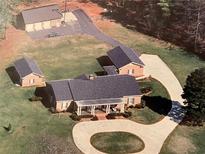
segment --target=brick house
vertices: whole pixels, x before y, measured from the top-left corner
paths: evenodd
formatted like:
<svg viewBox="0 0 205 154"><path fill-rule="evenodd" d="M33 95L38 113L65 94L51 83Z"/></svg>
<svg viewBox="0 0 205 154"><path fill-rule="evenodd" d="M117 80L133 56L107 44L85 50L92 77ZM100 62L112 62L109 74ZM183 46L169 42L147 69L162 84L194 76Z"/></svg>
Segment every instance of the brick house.
<svg viewBox="0 0 205 154"><path fill-rule="evenodd" d="M47 82L46 89L49 99L48 99L50 103L58 112L65 111L69 109L76 112L79 116L86 112L92 115L95 115L95 109L99 109L107 113L107 114L113 111L124 112L124 108L127 106L136 105L141 103L141 95L138 84L134 77L127 75L116 75L102 76L89 78L89 77L85 75L75 78L76 79L59 80Z"/></svg>
<svg viewBox="0 0 205 154"><path fill-rule="evenodd" d="M23 87L35 86L40 87L45 86L45 80L44 76L42 72L35 61L29 58L25 57L14 62L14 66L17 72L18 78L18 83Z"/></svg>
<svg viewBox="0 0 205 154"><path fill-rule="evenodd" d="M120 74L127 74L132 76L136 78L137 77L141 77L145 74L143 74L144 67L144 63L140 60L139 56L136 52L129 48L124 46L118 46L107 52L108 57L109 57L113 64L112 69L113 71L111 72L115 72L114 71L113 65L116 69L114 70Z"/></svg>

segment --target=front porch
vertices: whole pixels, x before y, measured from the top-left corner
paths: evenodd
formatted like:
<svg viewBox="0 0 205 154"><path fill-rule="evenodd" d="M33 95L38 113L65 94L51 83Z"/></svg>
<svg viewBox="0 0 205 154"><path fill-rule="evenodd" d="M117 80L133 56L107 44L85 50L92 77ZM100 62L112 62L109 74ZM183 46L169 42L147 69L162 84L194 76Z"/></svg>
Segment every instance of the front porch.
<svg viewBox="0 0 205 154"><path fill-rule="evenodd" d="M76 112L78 116L85 115L87 114L88 115L96 116L96 113L100 112L102 113L103 111L106 115L108 114L117 112L118 113L124 113L125 103L124 99L123 98L121 99L109 99L97 100L81 101L77 101L76 104Z"/></svg>

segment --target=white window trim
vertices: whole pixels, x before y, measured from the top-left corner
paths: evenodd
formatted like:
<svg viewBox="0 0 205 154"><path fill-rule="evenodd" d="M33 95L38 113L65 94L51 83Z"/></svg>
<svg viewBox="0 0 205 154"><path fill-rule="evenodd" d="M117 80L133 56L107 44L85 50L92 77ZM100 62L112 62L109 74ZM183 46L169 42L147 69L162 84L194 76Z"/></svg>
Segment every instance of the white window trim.
<svg viewBox="0 0 205 154"><path fill-rule="evenodd" d="M132 69L128 69L128 74L131 75L132 75Z"/></svg>
<svg viewBox="0 0 205 154"><path fill-rule="evenodd" d="M35 79L30 79L29 82L29 84L34 84L35 83Z"/></svg>
<svg viewBox="0 0 205 154"><path fill-rule="evenodd" d="M128 97L127 101L128 103L128 105L134 105L135 103L135 98L133 97Z"/></svg>

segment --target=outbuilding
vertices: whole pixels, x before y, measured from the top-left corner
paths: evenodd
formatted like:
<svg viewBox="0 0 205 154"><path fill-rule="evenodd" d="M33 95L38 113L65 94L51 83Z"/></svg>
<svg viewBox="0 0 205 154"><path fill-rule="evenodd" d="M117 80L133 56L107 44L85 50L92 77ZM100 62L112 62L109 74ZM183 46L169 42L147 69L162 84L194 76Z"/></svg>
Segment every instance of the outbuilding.
<svg viewBox="0 0 205 154"><path fill-rule="evenodd" d="M55 5L51 5L40 7L34 8L22 11L22 14L25 26L25 30L28 32L38 31L41 30L45 29L49 29L53 27L59 27L61 24L61 19L63 16L59 7L57 4L53 4Z"/></svg>
<svg viewBox="0 0 205 154"><path fill-rule="evenodd" d="M41 87L45 86L45 80L44 76L42 72L35 61L32 59L25 57L14 62L14 66L17 72L18 76L18 82L22 87L26 87L33 86Z"/></svg>

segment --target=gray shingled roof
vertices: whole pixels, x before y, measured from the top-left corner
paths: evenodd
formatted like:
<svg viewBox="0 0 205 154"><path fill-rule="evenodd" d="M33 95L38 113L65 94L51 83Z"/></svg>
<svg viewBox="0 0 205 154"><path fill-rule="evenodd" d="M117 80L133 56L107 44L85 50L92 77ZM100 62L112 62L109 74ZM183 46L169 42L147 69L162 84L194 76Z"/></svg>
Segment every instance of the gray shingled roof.
<svg viewBox="0 0 205 154"><path fill-rule="evenodd" d="M68 80L59 80L48 82L48 84L52 87L55 97L57 101L64 100L72 100L76 101L85 100L109 99L121 98L124 96L141 95L138 84L134 77L127 75L111 75L109 76L103 76L97 77L93 80L76 79Z"/></svg>
<svg viewBox="0 0 205 154"><path fill-rule="evenodd" d="M118 69L113 65L110 66L103 66L104 71L105 70L108 75L113 75L118 74L116 70Z"/></svg>
<svg viewBox="0 0 205 154"><path fill-rule="evenodd" d="M29 58L23 57L25 58L22 58L14 62L14 65L18 73L22 78L32 73L37 74L35 75L43 76L43 74L35 61Z"/></svg>
<svg viewBox="0 0 205 154"><path fill-rule="evenodd" d="M86 100L106 99L107 98L121 98L124 96L136 95L140 95L139 87L137 82L136 82L135 78L128 75L111 75L109 76L100 76L93 80L81 80L77 79L71 80L69 82L70 88L72 92L73 98L75 101Z"/></svg>
<svg viewBox="0 0 205 154"><path fill-rule="evenodd" d="M80 75L74 78L75 79L90 80L89 79L89 75L85 74L81 74L83 75Z"/></svg>
<svg viewBox="0 0 205 154"><path fill-rule="evenodd" d="M53 92L54 92L56 101L71 100L73 100L70 88L69 87L69 81L67 80L58 80L54 81L47 82L49 83L47 84L51 85Z"/></svg>
<svg viewBox="0 0 205 154"><path fill-rule="evenodd" d="M116 67L119 68L120 68L130 63L134 63L144 66L144 63L139 59L139 55L136 52L129 48L124 46L118 46L107 52L108 56Z"/></svg>
<svg viewBox="0 0 205 154"><path fill-rule="evenodd" d="M58 5L54 4L56 5L51 5L35 8L30 9L22 11L22 14L25 24L30 24L39 22L52 20L56 19L60 19L62 16L63 15L59 12L60 10L58 6Z"/></svg>

